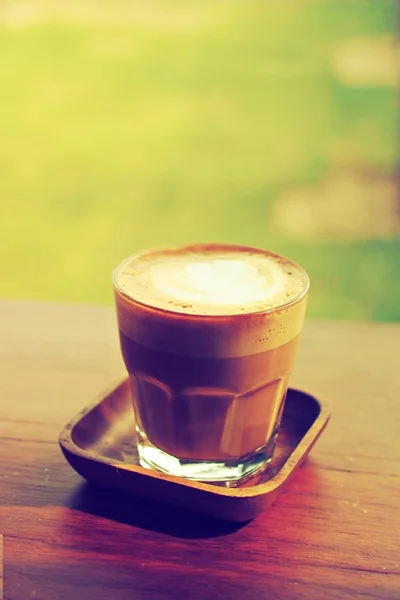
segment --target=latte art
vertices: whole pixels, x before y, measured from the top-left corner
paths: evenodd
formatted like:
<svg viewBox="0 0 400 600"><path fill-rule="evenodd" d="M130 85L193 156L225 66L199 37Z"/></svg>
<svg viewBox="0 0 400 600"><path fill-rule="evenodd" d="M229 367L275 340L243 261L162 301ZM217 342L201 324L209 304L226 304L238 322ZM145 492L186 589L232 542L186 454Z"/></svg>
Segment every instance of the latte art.
<svg viewBox="0 0 400 600"><path fill-rule="evenodd" d="M231 315L271 309L291 303L302 294L306 285L306 275L297 265L271 253L239 248L232 249L228 246L211 246L203 245L196 250L196 246L152 252L128 258L116 272L116 284L123 294L137 301L152 307L170 311L196 315Z"/></svg>
<svg viewBox="0 0 400 600"><path fill-rule="evenodd" d="M248 304L265 300L275 294L282 287L281 274L272 264L270 273L261 276L258 270L252 265L241 261L229 259L217 259L205 262L191 263L183 266L179 264L161 264L150 267L146 275L148 287L157 293L161 294L178 305L182 303L188 303L206 308L211 306L230 307L240 308Z"/></svg>

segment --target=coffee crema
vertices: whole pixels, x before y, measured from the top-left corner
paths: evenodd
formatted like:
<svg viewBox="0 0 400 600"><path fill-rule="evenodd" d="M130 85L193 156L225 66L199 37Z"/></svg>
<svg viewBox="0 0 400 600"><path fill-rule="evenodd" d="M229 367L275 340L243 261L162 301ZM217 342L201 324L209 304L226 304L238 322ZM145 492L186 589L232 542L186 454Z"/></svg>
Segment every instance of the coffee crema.
<svg viewBox="0 0 400 600"><path fill-rule="evenodd" d="M288 342L299 334L304 320L305 303L299 301L307 294L309 283L308 276L299 266L287 259L270 252L241 246L202 244L182 247L150 250L130 257L121 263L114 273L114 280L120 331L137 342L154 349L183 355L216 357L243 356L271 350Z"/></svg>
<svg viewBox="0 0 400 600"><path fill-rule="evenodd" d="M216 316L251 313L274 309L292 302L302 295L306 286L307 277L303 270L292 262L274 254L243 247L200 245L174 249L155 250L130 257L120 265L116 277L116 285L126 296L154 308L198 316Z"/></svg>

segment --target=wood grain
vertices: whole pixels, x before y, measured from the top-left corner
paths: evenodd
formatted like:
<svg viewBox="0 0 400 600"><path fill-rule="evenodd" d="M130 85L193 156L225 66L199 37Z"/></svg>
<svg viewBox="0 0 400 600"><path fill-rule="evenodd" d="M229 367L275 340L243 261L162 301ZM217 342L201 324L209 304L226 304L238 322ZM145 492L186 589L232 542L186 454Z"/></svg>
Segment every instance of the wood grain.
<svg viewBox="0 0 400 600"><path fill-rule="evenodd" d="M76 412L123 374L112 309L104 308L5 302L0 303L0 356L2 371L0 383L0 532L4 537L4 596L6 600L88 598L121 600L135 598L206 598L344 599L351 598L400 599L400 440L400 326L392 325L308 322L303 338L298 365L292 384L328 399L334 407L332 421L307 460L274 505L245 526L215 521L155 502L146 501L85 484L63 459L56 440L61 428Z"/></svg>

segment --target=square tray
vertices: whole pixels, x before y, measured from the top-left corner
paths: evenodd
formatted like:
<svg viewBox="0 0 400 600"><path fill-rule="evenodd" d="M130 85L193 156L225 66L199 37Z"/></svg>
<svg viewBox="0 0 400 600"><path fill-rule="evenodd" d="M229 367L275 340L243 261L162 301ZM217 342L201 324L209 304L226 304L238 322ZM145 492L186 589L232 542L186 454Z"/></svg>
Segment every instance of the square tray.
<svg viewBox="0 0 400 600"><path fill-rule="evenodd" d="M129 382L127 378L83 410L69 422L60 434L59 441L63 453L70 465L87 480L149 498L188 508L195 511L232 521L247 521L273 502L317 440L329 420L330 412L326 404L306 393L290 388L288 392L273 460L268 469L237 487L230 488L219 484L204 483L172 476L140 466L136 449L135 419L130 394Z"/></svg>

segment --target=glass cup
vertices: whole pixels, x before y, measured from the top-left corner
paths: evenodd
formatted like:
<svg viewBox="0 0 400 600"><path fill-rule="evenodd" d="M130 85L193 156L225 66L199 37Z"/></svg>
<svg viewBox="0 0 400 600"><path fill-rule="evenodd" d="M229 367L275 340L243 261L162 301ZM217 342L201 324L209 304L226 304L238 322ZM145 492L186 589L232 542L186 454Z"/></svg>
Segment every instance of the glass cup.
<svg viewBox="0 0 400 600"><path fill-rule="evenodd" d="M207 482L224 482L229 486L234 486L267 467L273 456L288 386L289 377L293 369L304 319L309 285L309 278L302 269L287 259L266 251L248 248L252 252L267 255L277 261L289 265L302 277L300 290L295 298L270 310L232 314L198 315L162 309L124 292L119 284L119 275L124 266L138 258L150 259L154 251L162 258L163 250L147 251L126 259L114 271L113 282L122 355L129 375L136 421L138 450L141 465L173 475ZM242 251L243 247L220 245L221 250ZM207 250L210 245L195 245L196 251ZM185 252L193 247L188 246L173 250Z"/></svg>

